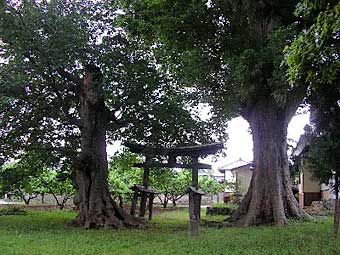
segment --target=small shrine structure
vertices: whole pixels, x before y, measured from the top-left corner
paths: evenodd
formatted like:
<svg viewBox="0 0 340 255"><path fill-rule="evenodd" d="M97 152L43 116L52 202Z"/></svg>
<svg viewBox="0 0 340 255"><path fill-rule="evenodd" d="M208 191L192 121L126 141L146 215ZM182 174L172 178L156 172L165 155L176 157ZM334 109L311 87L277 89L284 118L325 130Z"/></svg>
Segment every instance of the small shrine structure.
<svg viewBox="0 0 340 255"><path fill-rule="evenodd" d="M199 190L198 173L199 169L211 169L211 165L199 163L199 157L215 154L224 147L223 143L216 143L201 145L168 148L164 147L151 147L133 143L126 142L124 145L129 148L131 152L144 155L145 157L145 162L136 164L134 166L144 168L143 185L134 185L132 188L134 195L130 213L134 216L138 197L141 197L140 212L140 216L144 217L146 209L147 199L149 199L149 220L152 216L152 207L154 196L158 192L149 188L149 178L150 168L183 168L192 170L192 182L190 187L188 187L189 199L189 216L190 220L189 227L189 233L193 236L198 235L199 228L199 224L201 217L200 210L201 212L201 197L205 193ZM180 163L177 162L177 157L191 157L191 162L186 164ZM165 157L168 162L159 162L155 161L155 158L160 156Z"/></svg>

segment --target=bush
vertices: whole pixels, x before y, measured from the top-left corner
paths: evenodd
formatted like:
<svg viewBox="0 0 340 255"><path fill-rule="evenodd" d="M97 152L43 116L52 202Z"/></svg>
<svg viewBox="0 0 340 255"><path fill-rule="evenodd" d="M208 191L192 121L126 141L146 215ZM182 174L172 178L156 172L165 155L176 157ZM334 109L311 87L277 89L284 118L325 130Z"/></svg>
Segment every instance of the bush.
<svg viewBox="0 0 340 255"><path fill-rule="evenodd" d="M25 215L26 213L26 211L18 207L9 206L7 207L1 208L0 211L0 216L5 215Z"/></svg>
<svg viewBox="0 0 340 255"><path fill-rule="evenodd" d="M215 208L225 208L236 209L237 207L237 205L230 203L216 203L215 205L214 203L212 207Z"/></svg>

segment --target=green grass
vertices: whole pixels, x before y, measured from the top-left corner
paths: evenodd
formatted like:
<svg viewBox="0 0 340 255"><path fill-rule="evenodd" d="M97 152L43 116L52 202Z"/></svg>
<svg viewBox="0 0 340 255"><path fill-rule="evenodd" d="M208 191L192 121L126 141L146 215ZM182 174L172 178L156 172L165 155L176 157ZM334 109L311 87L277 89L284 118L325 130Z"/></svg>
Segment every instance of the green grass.
<svg viewBox="0 0 340 255"><path fill-rule="evenodd" d="M70 255L77 254L81 255L138 254L146 255L183 254L202 254L206 255L233 254L281 254L306 254L310 255L325 254L340 254L340 239L337 240L331 237L331 231L332 219L328 218L314 222L294 223L286 227L275 227L271 226L247 228L201 228L199 237L189 237L187 229L187 210L179 211L172 211L157 215L147 229L132 229L116 230L106 229L88 230L77 228L66 227L64 222L75 216L75 212L47 211L35 211L31 210L25 215L0 216L0 255L12 255L16 254L25 255L48 255L53 254L62 255L66 254Z"/></svg>

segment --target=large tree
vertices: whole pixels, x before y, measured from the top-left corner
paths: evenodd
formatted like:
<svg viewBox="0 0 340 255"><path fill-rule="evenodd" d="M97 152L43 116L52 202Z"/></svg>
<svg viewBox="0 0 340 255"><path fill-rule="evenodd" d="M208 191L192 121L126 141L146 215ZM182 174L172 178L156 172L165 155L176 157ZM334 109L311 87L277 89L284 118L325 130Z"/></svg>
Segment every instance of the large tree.
<svg viewBox="0 0 340 255"><path fill-rule="evenodd" d="M128 138L135 141L168 145L209 139L208 126L192 116L188 110L191 106L174 77L160 69L150 51L138 40L128 40L121 28L117 27L115 22L116 8L106 1L55 1L9 1L1 10L1 24L0 101L0 157L6 159L15 157L28 150L59 152L62 156L73 160L73 173L77 191L74 201L79 213L73 223L80 226L90 227L105 226L120 227L124 225L140 225L139 221L125 213L111 198L107 181L108 171L106 141Z"/></svg>
<svg viewBox="0 0 340 255"><path fill-rule="evenodd" d="M165 51L168 57L164 60L171 65L170 70L180 75L184 84L195 88L199 91L204 91L204 98L213 108L213 118L223 118L240 115L248 121L252 130L254 149L254 168L252 180L247 194L233 217L240 225L247 225L273 222L278 225L285 225L290 217L300 219L306 215L300 208L292 192L291 181L288 168L286 134L288 124L305 96L306 87L303 82L290 83L286 77L287 67L284 61L283 49L293 41L299 23L293 13L297 1L268 0L252 1L227 1L223 0L197 1L156 0L136 1L121 1L126 14L123 23L131 35L136 35Z"/></svg>

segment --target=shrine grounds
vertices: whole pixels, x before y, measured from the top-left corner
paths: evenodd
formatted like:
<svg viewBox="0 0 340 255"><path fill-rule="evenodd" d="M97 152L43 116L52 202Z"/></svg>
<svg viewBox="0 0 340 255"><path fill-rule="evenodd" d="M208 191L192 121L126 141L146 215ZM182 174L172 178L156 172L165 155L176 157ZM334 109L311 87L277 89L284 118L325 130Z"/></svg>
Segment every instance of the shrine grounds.
<svg viewBox="0 0 340 255"><path fill-rule="evenodd" d="M175 211L168 211L157 214L146 229L125 229L121 230L103 229L88 230L80 228L65 227L65 222L75 216L75 212L71 211L47 210L28 210L26 215L20 215L0 216L0 255L50 255L54 254L61 255L107 255L116 254L122 255L126 254L159 255L172 254L176 255L185 254L209 255L230 254L244 254L248 255L255 254L281 254L306 254L310 255L325 254L340 254L340 236L336 239L331 235L332 227L332 217L317 218L313 221L301 223L296 221L285 227L266 226L247 228L213 228L201 227L199 237L188 237L188 209L180 209ZM206 215L203 210L202 215Z"/></svg>

